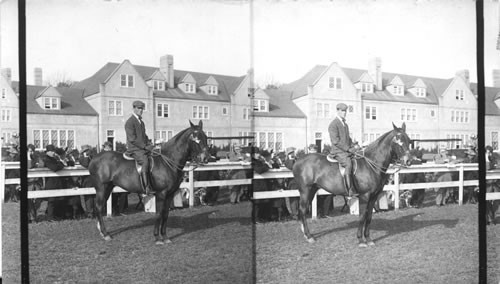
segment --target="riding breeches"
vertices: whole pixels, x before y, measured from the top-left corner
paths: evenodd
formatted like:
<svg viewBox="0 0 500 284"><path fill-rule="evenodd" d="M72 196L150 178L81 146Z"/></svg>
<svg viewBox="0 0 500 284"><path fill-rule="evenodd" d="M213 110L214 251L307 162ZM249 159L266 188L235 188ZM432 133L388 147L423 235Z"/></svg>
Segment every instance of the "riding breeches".
<svg viewBox="0 0 500 284"><path fill-rule="evenodd" d="M349 154L345 152L340 152L342 153L337 153L333 154L336 160L345 168L346 172L347 173L351 173L352 167L352 162Z"/></svg>
<svg viewBox="0 0 500 284"><path fill-rule="evenodd" d="M140 150L130 153L130 154L137 162L137 163L143 167L143 169L148 169L149 165L148 156L146 155L146 151Z"/></svg>

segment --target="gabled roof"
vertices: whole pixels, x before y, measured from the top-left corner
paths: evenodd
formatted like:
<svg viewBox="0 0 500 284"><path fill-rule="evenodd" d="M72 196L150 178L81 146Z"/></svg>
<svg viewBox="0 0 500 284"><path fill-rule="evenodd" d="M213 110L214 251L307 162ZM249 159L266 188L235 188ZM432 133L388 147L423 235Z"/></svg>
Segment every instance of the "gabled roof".
<svg viewBox="0 0 500 284"><path fill-rule="evenodd" d="M46 87L42 89L35 95L35 99L39 98L40 97L62 97L62 96L58 91L57 89L52 86L46 86Z"/></svg>
<svg viewBox="0 0 500 284"><path fill-rule="evenodd" d="M180 81L180 83L191 83L196 84L196 81L190 73L187 73Z"/></svg>
<svg viewBox="0 0 500 284"><path fill-rule="evenodd" d="M174 70L174 80L176 88L163 91L155 91L154 94L160 97L165 97L179 99L191 99L198 100L202 99L212 101L230 101L230 96L238 87L246 76L238 76L240 77L221 75L179 70ZM99 70L95 74L88 78L76 83L71 87L82 89L84 90L84 97L99 93L99 84L104 82L108 76L121 64L115 63L107 63ZM218 95L208 95L201 90L197 90L196 94L186 94L178 89L177 90L177 85L181 79L185 77L189 73L194 78L197 83L202 83L207 81L212 76L218 83ZM137 72L146 80L152 76L160 68L147 66L133 65Z"/></svg>
<svg viewBox="0 0 500 284"><path fill-rule="evenodd" d="M278 117L301 118L306 118L306 116L297 106L291 99L291 93L287 91L278 90L272 89L267 89L263 90L269 97L269 112L254 112L255 117Z"/></svg>
<svg viewBox="0 0 500 284"><path fill-rule="evenodd" d="M218 86L218 83L213 76L210 76L204 83L203 85L209 85Z"/></svg>
<svg viewBox="0 0 500 284"><path fill-rule="evenodd" d="M426 86L424 82L423 83L422 79L418 78L415 82L411 87L420 88L426 88Z"/></svg>
<svg viewBox="0 0 500 284"><path fill-rule="evenodd" d="M397 76L401 79L405 86L409 87L413 85L417 79L421 79L427 87L427 97L417 97L410 93L407 93L403 96L393 95L386 91L376 91L371 94L363 94L363 98L369 100L390 101L414 103L437 104L438 102L438 96L442 95L451 83L453 79L443 79L426 77L384 72L382 72L382 77L383 86L387 86L390 81L396 76ZM307 95L307 87L317 80L320 75L329 67L325 65L316 65L301 78L288 84L283 85L279 90L290 91L292 99L295 99ZM356 82L367 70L341 67L345 74L349 77L351 81Z"/></svg>
<svg viewBox="0 0 500 284"><path fill-rule="evenodd" d="M27 96L26 100L27 106L27 114L50 114L73 115L97 116L97 112L92 108L82 96L83 90L79 89L64 87L53 87L57 92L61 94L61 110L52 110L42 109L36 101L35 96L41 91L47 88L46 86L35 86L27 85ZM19 91L19 82L12 82L13 88L17 94Z"/></svg>
<svg viewBox="0 0 500 284"><path fill-rule="evenodd" d="M402 86L403 85L404 87L404 84L400 77L397 75L393 77L393 78L388 85Z"/></svg>
<svg viewBox="0 0 500 284"><path fill-rule="evenodd" d="M495 103L495 99L500 99L500 88L496 87L485 87L485 115L500 116L500 110ZM470 84L471 90L476 97L477 97L477 83L472 83Z"/></svg>

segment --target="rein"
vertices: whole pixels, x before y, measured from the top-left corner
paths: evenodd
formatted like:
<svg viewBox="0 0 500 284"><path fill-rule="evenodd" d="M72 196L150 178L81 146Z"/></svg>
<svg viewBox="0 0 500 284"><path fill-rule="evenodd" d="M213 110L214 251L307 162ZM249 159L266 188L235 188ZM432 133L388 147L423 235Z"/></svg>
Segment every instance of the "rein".
<svg viewBox="0 0 500 284"><path fill-rule="evenodd" d="M374 171L378 171L380 173L384 173L390 168L388 167L384 167L377 164L376 162L369 158L365 156L365 149L363 149L362 152L364 154L359 154L358 152L352 153L358 158L364 158L365 160L368 164ZM408 166L404 166L406 165L396 163L395 166L397 166L396 172L400 171L402 169L400 168L405 168Z"/></svg>
<svg viewBox="0 0 500 284"><path fill-rule="evenodd" d="M165 164L173 170L178 170L182 171L183 169L184 168L170 158L160 152L158 152L153 149L151 152L153 157L156 156L160 156Z"/></svg>

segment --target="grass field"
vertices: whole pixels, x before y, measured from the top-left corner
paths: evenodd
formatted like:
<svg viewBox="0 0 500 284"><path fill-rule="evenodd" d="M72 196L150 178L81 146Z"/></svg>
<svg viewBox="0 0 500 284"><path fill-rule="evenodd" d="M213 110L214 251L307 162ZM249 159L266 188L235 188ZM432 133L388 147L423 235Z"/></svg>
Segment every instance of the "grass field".
<svg viewBox="0 0 500 284"><path fill-rule="evenodd" d="M429 205L421 209L406 209L375 214L372 223L372 236L377 246L364 249L357 248L356 232L358 217L336 212L336 217L310 221L310 230L319 239L315 244L306 243L296 221L262 223L252 226L250 219L251 207L249 201L238 205L225 204L172 211L168 224L168 234L174 243L163 246L155 246L152 233L154 219L153 214L139 212L125 216L106 219L106 223L114 238L111 242L104 242L97 232L94 219L71 220L48 223L30 224L30 283L253 283L421 283L478 283L478 270L477 205L449 205L440 208ZM20 283L19 221L19 203L6 203L3 212L3 283ZM500 279L500 257L498 253L500 242L500 225L488 226L488 283L498 283ZM253 255L256 261L255 276L253 272ZM255 231L255 239L252 239L252 227ZM251 248L255 240L255 250Z"/></svg>

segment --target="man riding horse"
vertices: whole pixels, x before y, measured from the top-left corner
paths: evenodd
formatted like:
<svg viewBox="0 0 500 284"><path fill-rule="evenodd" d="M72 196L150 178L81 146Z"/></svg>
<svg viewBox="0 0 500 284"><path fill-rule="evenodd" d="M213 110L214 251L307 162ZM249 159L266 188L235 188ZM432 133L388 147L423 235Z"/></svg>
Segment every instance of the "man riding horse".
<svg viewBox="0 0 500 284"><path fill-rule="evenodd" d="M359 195L353 191L355 190L352 174L352 163L351 158L357 149L357 145L353 143L350 137L349 128L346 122L347 105L343 103L340 103L336 105L337 115L333 121L330 124L328 129L332 145L330 150L329 159L335 158L345 170L345 179L347 190L347 194L350 198Z"/></svg>
<svg viewBox="0 0 500 284"><path fill-rule="evenodd" d="M145 130L145 123L141 120L145 105L142 101L133 101L133 112L130 118L126 122L125 127L127 142L127 148L126 155L133 157L137 162L138 164L142 166L140 174L141 182L146 195L152 194L154 193L151 186L151 180L149 167L148 154L155 147L149 140Z"/></svg>

